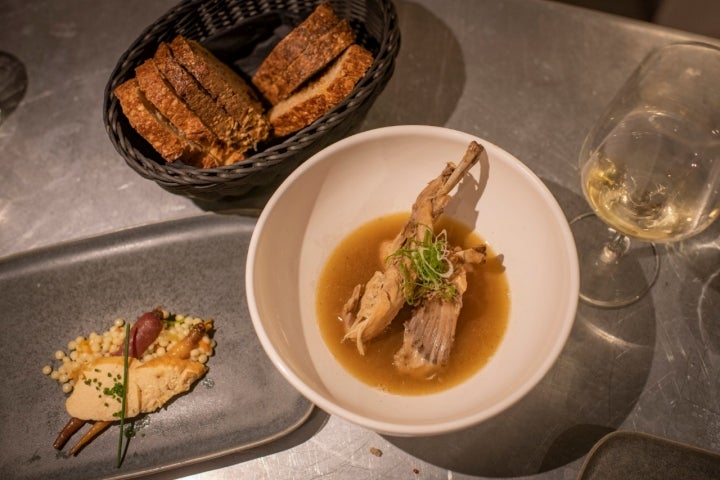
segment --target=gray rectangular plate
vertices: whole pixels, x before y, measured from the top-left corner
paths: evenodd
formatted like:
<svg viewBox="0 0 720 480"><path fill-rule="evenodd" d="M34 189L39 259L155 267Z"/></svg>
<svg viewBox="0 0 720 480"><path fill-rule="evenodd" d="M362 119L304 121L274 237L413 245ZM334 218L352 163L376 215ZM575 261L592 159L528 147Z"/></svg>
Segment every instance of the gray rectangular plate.
<svg viewBox="0 0 720 480"><path fill-rule="evenodd" d="M581 470L578 480L701 480L720 479L720 455L688 445L642 433L618 431L605 436L591 450Z"/></svg>
<svg viewBox="0 0 720 480"><path fill-rule="evenodd" d="M244 287L245 259L255 220L247 217L210 215L137 228L34 251L0 260L0 324L2 328L0 410L0 463L0 478L127 478L184 466L254 447L278 439L304 423L313 407L279 375L261 348L249 318ZM63 452L57 452L51 444L68 419L59 384L41 373L42 366L51 363L55 350L67 350L67 342L81 335L106 330L118 316L133 322L142 313L160 305L173 312L215 319L217 348L205 380L196 384L193 390L152 415L131 442L122 468L115 468L119 429L113 425L74 458L65 454L86 429L73 436Z"/></svg>

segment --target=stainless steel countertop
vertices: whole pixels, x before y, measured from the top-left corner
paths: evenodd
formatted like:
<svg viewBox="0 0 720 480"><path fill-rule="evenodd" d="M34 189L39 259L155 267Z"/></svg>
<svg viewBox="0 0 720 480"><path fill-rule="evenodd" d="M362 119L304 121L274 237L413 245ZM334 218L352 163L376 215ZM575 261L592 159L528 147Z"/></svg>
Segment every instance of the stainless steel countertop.
<svg viewBox="0 0 720 480"><path fill-rule="evenodd" d="M720 450L720 223L685 243L662 248L661 274L650 295L629 308L602 311L581 304L570 339L555 366L529 395L505 412L479 426L457 433L431 438L391 438L367 431L317 410L303 427L277 443L164 474L158 477L224 478L449 479L492 478L575 479L588 449L605 434L616 429L646 432L712 450ZM588 208L580 193L576 159L583 137L607 101L642 57L655 46L684 39L716 40L541 0L395 0L403 37L395 74L361 126L362 130L397 124L441 125L475 134L506 149L529 166L547 184L570 219ZM208 207L169 193L130 170L109 142L102 121L102 90L118 58L144 28L176 3L168 0L5 0L0 13L0 47L25 61L29 78L28 91L18 109L0 126L0 256L129 227L205 213ZM260 209L267 198L267 191L226 207ZM371 454L371 447L382 450L382 457Z"/></svg>

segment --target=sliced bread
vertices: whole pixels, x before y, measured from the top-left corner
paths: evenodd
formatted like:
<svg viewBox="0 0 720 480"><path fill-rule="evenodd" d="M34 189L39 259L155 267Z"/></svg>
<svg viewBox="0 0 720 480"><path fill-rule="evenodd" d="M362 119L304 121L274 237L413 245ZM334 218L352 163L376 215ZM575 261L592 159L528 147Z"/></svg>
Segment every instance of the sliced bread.
<svg viewBox="0 0 720 480"><path fill-rule="evenodd" d="M353 44L345 50L323 74L293 95L274 106L268 114L276 136L284 136L295 132L310 124L325 114L352 92L353 88L373 63L373 56L369 51L359 45Z"/></svg>
<svg viewBox="0 0 720 480"><path fill-rule="evenodd" d="M223 143L215 134L185 102L175 91L162 75L158 68L154 58L150 58L135 68L136 78L140 88L144 95L165 118L190 141L196 143L207 150L210 155L209 158L214 158L218 160L204 167L208 168L234 163L244 158L244 152L239 151Z"/></svg>
<svg viewBox="0 0 720 480"><path fill-rule="evenodd" d="M214 163L218 161L202 147L190 141L161 115L152 104L145 98L135 77L117 86L114 91L123 112L131 125L161 156L165 160L169 162L179 160L191 165L200 166Z"/></svg>
<svg viewBox="0 0 720 480"><path fill-rule="evenodd" d="M254 147L269 136L270 130L270 125L263 112L263 107L253 90L239 75L196 41L177 36L169 45L173 57L183 68L189 72L212 98L219 105L227 112L238 125L243 137L242 142Z"/></svg>
<svg viewBox="0 0 720 480"><path fill-rule="evenodd" d="M175 61L167 44L162 42L158 47L154 57L154 62L164 78L178 95L207 127L223 142L234 147L242 147L242 141L243 137L237 122L224 111L202 87L188 71Z"/></svg>
<svg viewBox="0 0 720 480"><path fill-rule="evenodd" d="M333 60L355 40L355 34L347 21L337 17L328 3L321 3L307 18L279 42L265 59L253 77L252 82L269 102L274 105L287 98L303 84Z"/></svg>
<svg viewBox="0 0 720 480"><path fill-rule="evenodd" d="M159 71L153 58L150 58L135 68L136 78L140 88L146 97L164 117L168 119L178 130L182 131L187 138L200 144L209 146L218 142L217 136L193 113L187 105L166 82Z"/></svg>

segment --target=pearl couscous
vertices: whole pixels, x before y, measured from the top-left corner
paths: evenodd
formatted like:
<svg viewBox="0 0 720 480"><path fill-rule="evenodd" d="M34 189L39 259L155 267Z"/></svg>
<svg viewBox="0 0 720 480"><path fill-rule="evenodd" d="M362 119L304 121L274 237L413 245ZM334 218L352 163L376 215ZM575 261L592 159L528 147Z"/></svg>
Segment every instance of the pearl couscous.
<svg viewBox="0 0 720 480"><path fill-rule="evenodd" d="M72 391L78 375L84 366L101 357L108 357L114 355L124 347L126 319L117 318L109 329L101 333L92 332L86 337L79 336L68 342L66 351L57 349L53 356L55 361L42 366L42 373L57 381L61 386L63 392L68 393ZM172 314L162 309L164 327L158 336L150 345L139 359L142 363L163 355L177 342L188 336L191 327L204 321L200 318ZM190 359L205 364L214 353L215 341L206 334L195 348L190 352Z"/></svg>

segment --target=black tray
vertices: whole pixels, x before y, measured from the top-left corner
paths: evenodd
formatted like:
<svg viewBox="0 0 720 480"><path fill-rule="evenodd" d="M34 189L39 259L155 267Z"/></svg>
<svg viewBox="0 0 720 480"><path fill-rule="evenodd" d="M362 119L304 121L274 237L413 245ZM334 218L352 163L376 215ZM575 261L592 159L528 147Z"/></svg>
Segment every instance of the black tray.
<svg viewBox="0 0 720 480"><path fill-rule="evenodd" d="M699 448L651 435L633 432L618 431L607 435L596 444L589 454L581 470L578 480L703 480L720 479L720 455Z"/></svg>
<svg viewBox="0 0 720 480"><path fill-rule="evenodd" d="M208 215L128 230L0 259L0 323L4 337L0 367L3 383L0 393L0 459L0 478L84 478L126 478L169 469L244 450L279 438L301 425L312 411L312 404L299 395L275 370L258 342L249 318L244 291L244 273L247 249L255 221L247 217ZM76 434L60 454L51 445L68 418L59 384L41 373L42 366L50 363L56 350L67 350L67 342L77 336L105 330L119 316L133 322L141 313L160 305L171 311L215 320L216 355L210 359L208 376L189 393L176 399L167 408L148 416L149 422L131 442L122 468L115 468L119 428L112 426L75 457L68 457L66 452L81 436Z"/></svg>

